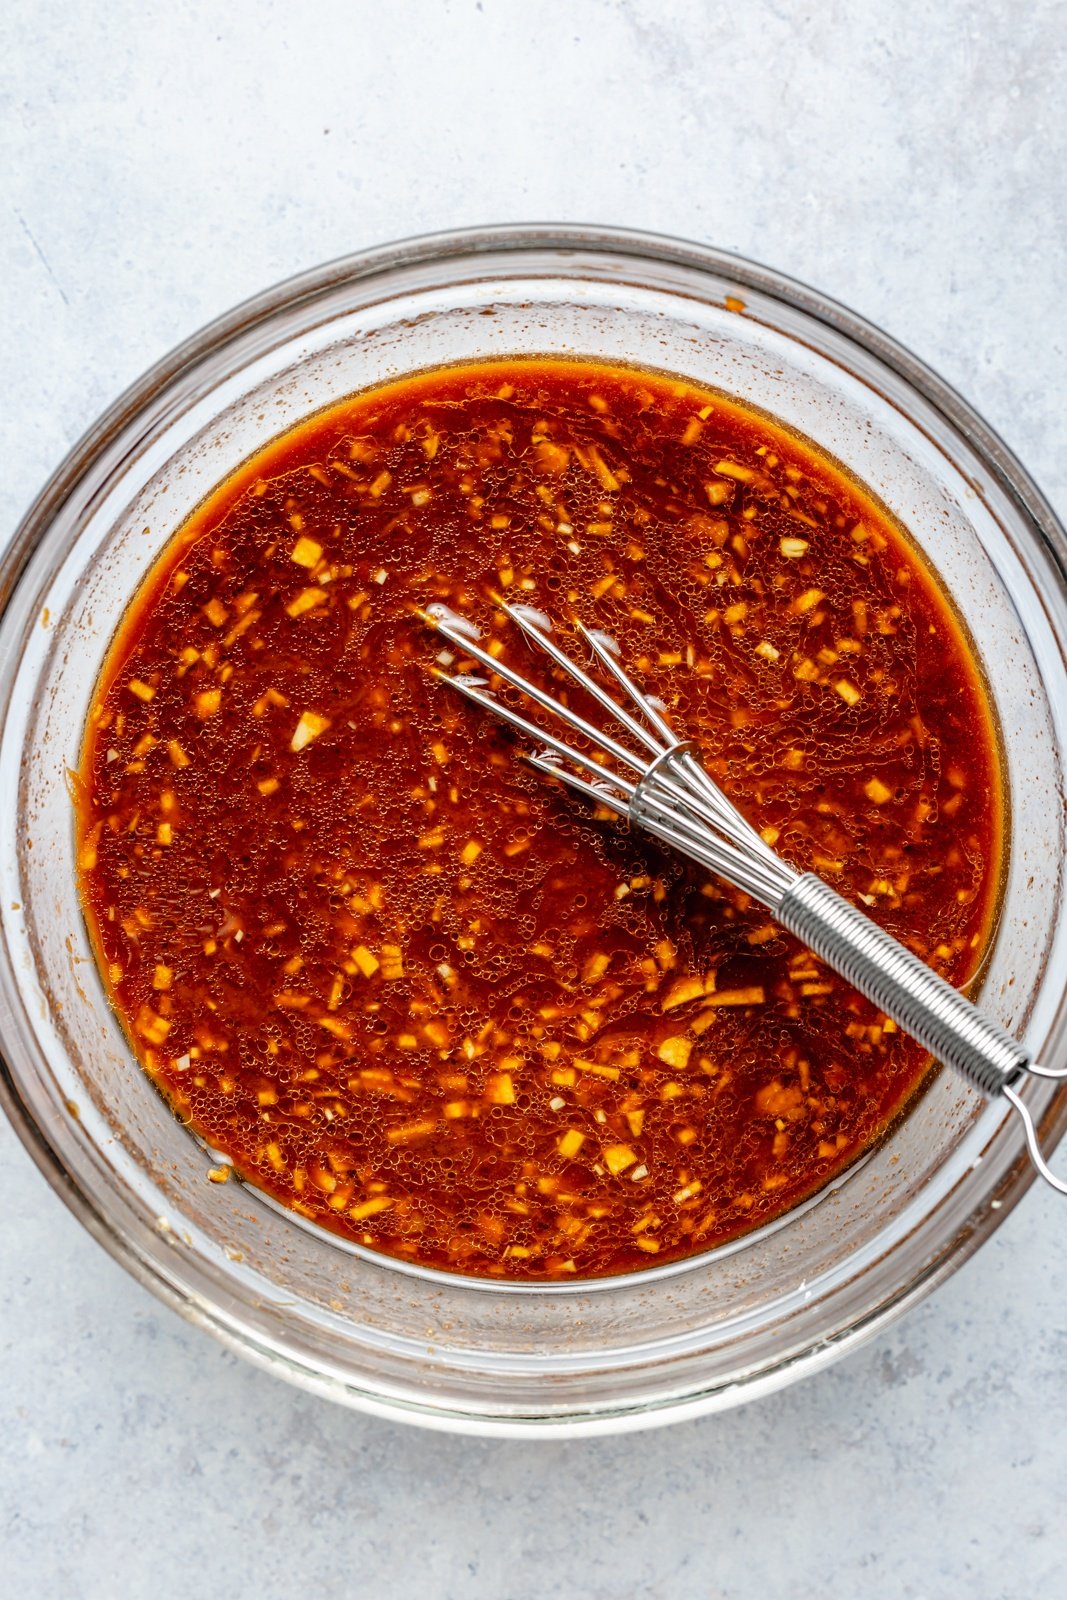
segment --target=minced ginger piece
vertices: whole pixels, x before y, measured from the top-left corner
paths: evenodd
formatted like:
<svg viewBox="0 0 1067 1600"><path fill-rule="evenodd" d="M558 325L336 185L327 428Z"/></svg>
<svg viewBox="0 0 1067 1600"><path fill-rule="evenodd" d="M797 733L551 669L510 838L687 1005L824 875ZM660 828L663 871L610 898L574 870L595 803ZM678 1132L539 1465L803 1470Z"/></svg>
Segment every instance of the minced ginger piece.
<svg viewBox="0 0 1067 1600"><path fill-rule="evenodd" d="M708 997L706 1004L710 1007L737 1006L757 1006L765 1004L765 992L762 986L750 986L717 991L714 995Z"/></svg>
<svg viewBox="0 0 1067 1600"><path fill-rule="evenodd" d="M660 1002L662 1011L671 1010L705 994L704 980L695 974L674 981Z"/></svg>
<svg viewBox="0 0 1067 1600"><path fill-rule="evenodd" d="M576 1058L573 1065L581 1072L594 1076L600 1077L613 1082L617 1082L620 1076L620 1069L616 1067L591 1061L586 1059ZM553 1074L553 1079L556 1080L556 1074Z"/></svg>

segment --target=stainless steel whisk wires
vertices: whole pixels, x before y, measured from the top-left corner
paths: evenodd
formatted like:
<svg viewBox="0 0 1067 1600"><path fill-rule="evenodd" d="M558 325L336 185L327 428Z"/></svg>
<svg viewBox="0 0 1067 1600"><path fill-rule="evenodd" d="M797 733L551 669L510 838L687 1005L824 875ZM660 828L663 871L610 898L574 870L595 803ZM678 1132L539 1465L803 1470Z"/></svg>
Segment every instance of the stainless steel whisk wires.
<svg viewBox="0 0 1067 1600"><path fill-rule="evenodd" d="M1046 1068L1033 1061L1028 1051L910 951L813 873L799 873L776 854L709 776L692 742L678 738L656 702L639 689L618 661L614 640L576 621L574 625L602 672L627 698L624 705L552 638L552 620L536 609L494 598L494 604L639 747L632 749L576 712L563 696L551 695L481 645L477 624L439 603L419 615L464 655L516 689L583 741L577 745L541 727L495 696L483 678L468 672L452 675L435 666L434 675L530 739L537 749L524 757L531 765L676 849L766 906L779 923L928 1050L988 1096L1004 1096L1022 1121L1029 1155L1041 1178L1066 1195L1067 1183L1052 1172L1042 1153L1031 1114L1015 1089L1024 1074L1067 1080L1067 1069Z"/></svg>

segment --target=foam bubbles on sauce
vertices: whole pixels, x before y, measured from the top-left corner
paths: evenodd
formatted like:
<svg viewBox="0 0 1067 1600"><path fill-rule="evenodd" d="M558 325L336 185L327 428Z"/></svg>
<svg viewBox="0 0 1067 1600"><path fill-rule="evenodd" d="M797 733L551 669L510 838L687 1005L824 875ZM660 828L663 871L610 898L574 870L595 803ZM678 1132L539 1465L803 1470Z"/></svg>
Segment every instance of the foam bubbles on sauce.
<svg viewBox="0 0 1067 1600"><path fill-rule="evenodd" d="M713 777L785 858L826 878L958 984L976 970L996 907L1002 828L998 754L981 681L946 602L898 529L829 461L761 416L648 373L564 363L505 363L433 373L351 399L270 446L198 509L131 606L93 697L79 816L80 885L102 974L140 1060L176 1110L221 1157L213 1181L238 1173L312 1219L390 1255L486 1277L555 1278L623 1271L703 1250L793 1207L856 1157L905 1103L926 1071L923 1053L744 896L677 859L529 768L510 733L432 677L436 663L521 707L516 693L427 628L418 611L440 616L558 694L559 678L493 601L497 594L559 639L577 617L703 753Z"/></svg>

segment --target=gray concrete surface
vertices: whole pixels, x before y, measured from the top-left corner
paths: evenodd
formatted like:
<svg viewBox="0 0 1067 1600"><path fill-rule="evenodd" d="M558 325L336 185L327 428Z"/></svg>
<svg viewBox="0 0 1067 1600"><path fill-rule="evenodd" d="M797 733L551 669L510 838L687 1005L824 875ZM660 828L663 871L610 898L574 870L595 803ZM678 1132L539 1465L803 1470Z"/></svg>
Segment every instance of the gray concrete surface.
<svg viewBox="0 0 1067 1600"><path fill-rule="evenodd" d="M184 0L9 0L0 20L1 537L93 415L174 342L255 289L319 260L404 234L484 221L558 219L656 228L732 247L815 283L880 323L931 361L990 417L1066 515L1064 245L1067 238L1067 11L1050 0L941 0L940 4L775 0L515 0L329 0L301 5ZM962 1273L887 1336L819 1378L740 1412L647 1435L558 1445L475 1441L427 1435L329 1407L242 1365L156 1303L82 1234L4 1126L0 1126L0 1535L5 1592L48 1600L337 1597L760 1600L1000 1600L1063 1594L1066 1556L1067 1209L1036 1192Z"/></svg>

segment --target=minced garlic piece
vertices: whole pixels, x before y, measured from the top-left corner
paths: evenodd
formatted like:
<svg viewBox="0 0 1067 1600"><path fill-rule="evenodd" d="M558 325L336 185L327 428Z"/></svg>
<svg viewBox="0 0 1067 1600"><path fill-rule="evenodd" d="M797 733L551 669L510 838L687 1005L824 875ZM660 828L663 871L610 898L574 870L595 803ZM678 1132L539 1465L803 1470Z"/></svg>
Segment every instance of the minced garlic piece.
<svg viewBox="0 0 1067 1600"><path fill-rule="evenodd" d="M847 679L838 679L833 682L833 687L837 693L849 706L853 706L862 698L861 691Z"/></svg>
<svg viewBox="0 0 1067 1600"><path fill-rule="evenodd" d="M309 570L317 566L322 556L322 545L303 535L297 541L289 555L293 562Z"/></svg>
<svg viewBox="0 0 1067 1600"><path fill-rule="evenodd" d="M372 976L379 970L380 962L366 946L361 944L352 950L352 958L361 973L366 977Z"/></svg>
<svg viewBox="0 0 1067 1600"><path fill-rule="evenodd" d="M692 1049L692 1041L681 1035L675 1035L664 1039L657 1048L656 1055L669 1066L679 1070L687 1067Z"/></svg>
<svg viewBox="0 0 1067 1600"><path fill-rule="evenodd" d="M434 1133L436 1126L435 1122L427 1119L420 1119L406 1124L391 1127L386 1129L386 1137L392 1143L407 1143Z"/></svg>
<svg viewBox="0 0 1067 1600"><path fill-rule="evenodd" d="M135 1019L135 1026L139 1034L149 1043L157 1046L163 1044L171 1027L170 1021L153 1011L147 1004L142 1004Z"/></svg>
<svg viewBox="0 0 1067 1600"><path fill-rule="evenodd" d="M394 981L402 978L404 974L403 957L401 947L394 944L384 943L381 947L381 963L382 977L387 981Z"/></svg>
<svg viewBox="0 0 1067 1600"><path fill-rule="evenodd" d="M795 597L792 603L792 610L796 613L802 615L811 611L819 602L825 598L825 592L818 588L812 586Z"/></svg>
<svg viewBox="0 0 1067 1600"><path fill-rule="evenodd" d="M295 618L319 606L327 597L327 591L319 587L312 586L300 590L287 604L285 608L288 615Z"/></svg>
<svg viewBox="0 0 1067 1600"><path fill-rule="evenodd" d="M330 727L331 720L313 711L304 711L301 716L291 738L290 747L294 753L298 753Z"/></svg>
<svg viewBox="0 0 1067 1600"><path fill-rule="evenodd" d="M617 1144L606 1147L603 1152L604 1162L612 1176L617 1176L636 1163L637 1158L631 1147L623 1144Z"/></svg>
<svg viewBox="0 0 1067 1600"><path fill-rule="evenodd" d="M742 483L749 483L756 477L756 473L751 469L729 460L720 460L715 465L713 470L721 475Z"/></svg>

